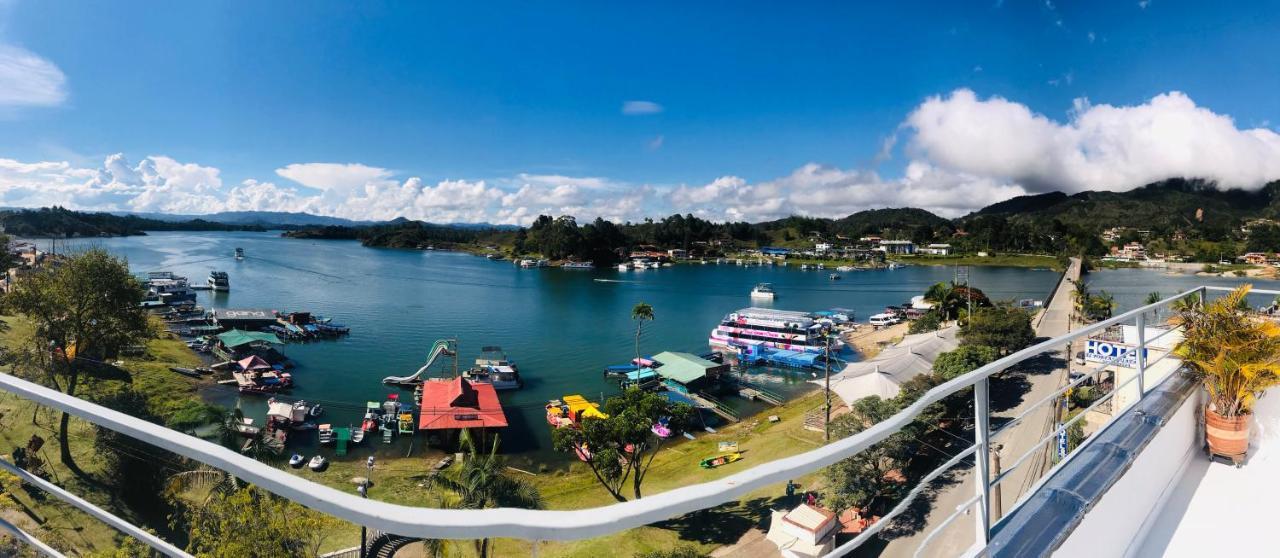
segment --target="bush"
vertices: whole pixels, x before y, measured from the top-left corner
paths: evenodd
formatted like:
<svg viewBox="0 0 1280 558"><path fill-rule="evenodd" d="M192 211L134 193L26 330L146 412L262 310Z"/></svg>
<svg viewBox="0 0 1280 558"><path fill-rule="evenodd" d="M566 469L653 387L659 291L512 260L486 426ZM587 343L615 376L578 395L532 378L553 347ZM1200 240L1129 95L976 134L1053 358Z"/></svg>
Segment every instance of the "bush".
<svg viewBox="0 0 1280 558"><path fill-rule="evenodd" d="M960 334L963 343L967 345L981 345L993 348L1005 355L1026 347L1034 340L1035 334L1030 322L1030 315L1021 309L1010 307L993 307L974 310L974 314L964 326Z"/></svg>
<svg viewBox="0 0 1280 558"><path fill-rule="evenodd" d="M925 333L935 331L941 328L941 318L939 314L936 310L930 310L919 318L911 322L908 328L908 333L911 334Z"/></svg>
<svg viewBox="0 0 1280 558"><path fill-rule="evenodd" d="M952 351L940 354L932 365L933 374L941 381L947 381L976 369L995 360L999 357L998 351L992 347L981 345L963 345Z"/></svg>

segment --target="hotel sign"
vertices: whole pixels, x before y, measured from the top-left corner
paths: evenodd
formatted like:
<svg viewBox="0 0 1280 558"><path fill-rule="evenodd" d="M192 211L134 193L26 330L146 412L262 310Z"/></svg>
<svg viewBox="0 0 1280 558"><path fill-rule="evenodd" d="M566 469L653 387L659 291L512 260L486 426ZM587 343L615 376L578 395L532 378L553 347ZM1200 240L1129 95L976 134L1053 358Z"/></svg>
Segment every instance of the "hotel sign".
<svg viewBox="0 0 1280 558"><path fill-rule="evenodd" d="M1103 363L1130 368L1137 368L1137 348L1131 345L1094 339L1089 339L1086 344L1085 355L1085 360L1089 362ZM1149 356L1144 349L1144 358Z"/></svg>

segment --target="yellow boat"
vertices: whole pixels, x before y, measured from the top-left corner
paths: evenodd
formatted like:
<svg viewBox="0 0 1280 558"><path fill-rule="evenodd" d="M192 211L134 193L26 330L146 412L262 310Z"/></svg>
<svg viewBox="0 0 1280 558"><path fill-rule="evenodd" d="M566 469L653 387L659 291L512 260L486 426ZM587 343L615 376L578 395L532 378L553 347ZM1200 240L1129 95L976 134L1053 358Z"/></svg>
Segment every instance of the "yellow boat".
<svg viewBox="0 0 1280 558"><path fill-rule="evenodd" d="M700 462L700 466L707 469L714 468L741 460L743 455L739 452L733 452L710 457L704 459Z"/></svg>
<svg viewBox="0 0 1280 558"><path fill-rule="evenodd" d="M589 401L580 395L568 395L558 400L552 400L546 405L547 419L548 423L555 427L575 427L585 418L608 418L607 414L601 412L596 404Z"/></svg>

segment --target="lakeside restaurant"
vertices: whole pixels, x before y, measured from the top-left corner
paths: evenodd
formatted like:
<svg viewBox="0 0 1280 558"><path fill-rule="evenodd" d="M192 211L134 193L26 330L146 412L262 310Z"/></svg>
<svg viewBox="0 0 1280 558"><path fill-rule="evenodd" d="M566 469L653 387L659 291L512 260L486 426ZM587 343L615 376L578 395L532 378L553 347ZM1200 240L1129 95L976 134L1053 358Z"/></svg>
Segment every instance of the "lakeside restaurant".
<svg viewBox="0 0 1280 558"><path fill-rule="evenodd" d="M498 429L509 425L492 383L474 383L460 376L449 380L429 380L422 383L419 405L419 418L418 429L429 434L438 434L441 445L453 443L463 429Z"/></svg>

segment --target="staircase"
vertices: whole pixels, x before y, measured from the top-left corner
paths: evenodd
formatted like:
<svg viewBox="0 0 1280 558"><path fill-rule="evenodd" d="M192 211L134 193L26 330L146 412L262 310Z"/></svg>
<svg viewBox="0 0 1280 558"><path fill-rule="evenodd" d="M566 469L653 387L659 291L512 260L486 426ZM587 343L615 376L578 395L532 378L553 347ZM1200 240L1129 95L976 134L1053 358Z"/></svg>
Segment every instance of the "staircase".
<svg viewBox="0 0 1280 558"><path fill-rule="evenodd" d="M368 542L366 548L365 556L369 558L391 558L402 548L416 542L418 542L422 539L401 536L383 532L375 531L369 532Z"/></svg>

